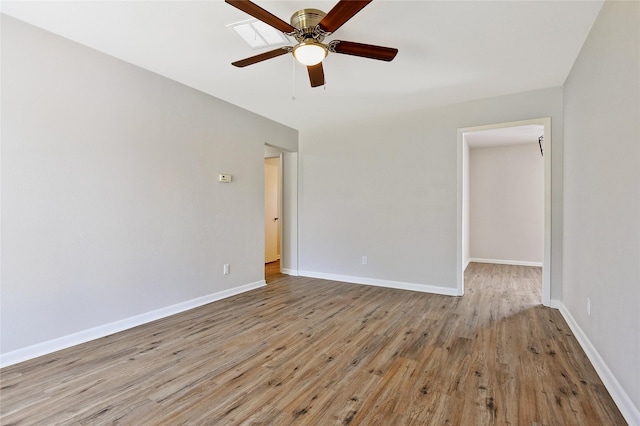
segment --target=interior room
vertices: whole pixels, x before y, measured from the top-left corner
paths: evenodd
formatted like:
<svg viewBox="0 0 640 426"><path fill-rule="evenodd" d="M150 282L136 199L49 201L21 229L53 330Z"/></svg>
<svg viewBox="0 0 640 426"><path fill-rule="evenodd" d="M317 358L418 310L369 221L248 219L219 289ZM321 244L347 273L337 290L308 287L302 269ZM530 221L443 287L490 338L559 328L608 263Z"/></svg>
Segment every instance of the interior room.
<svg viewBox="0 0 640 426"><path fill-rule="evenodd" d="M0 410L1 424L176 424L554 424L640 424L640 2L609 0L559 2L317 1L1 1L1 30ZM319 48L319 63L303 63L302 47Z"/></svg>

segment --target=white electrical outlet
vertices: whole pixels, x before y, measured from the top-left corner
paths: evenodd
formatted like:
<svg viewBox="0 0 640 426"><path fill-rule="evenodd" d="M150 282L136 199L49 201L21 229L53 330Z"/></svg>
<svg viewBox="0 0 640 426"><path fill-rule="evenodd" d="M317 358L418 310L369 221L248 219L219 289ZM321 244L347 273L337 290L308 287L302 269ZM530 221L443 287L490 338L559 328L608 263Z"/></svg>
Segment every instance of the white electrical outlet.
<svg viewBox="0 0 640 426"><path fill-rule="evenodd" d="M362 256L362 263L363 265L367 265L368 264L368 260L367 256Z"/></svg>
<svg viewBox="0 0 640 426"><path fill-rule="evenodd" d="M224 264L223 269L223 274L226 275L230 274L230 264Z"/></svg>
<svg viewBox="0 0 640 426"><path fill-rule="evenodd" d="M591 303L590 298L587 297L586 300L586 307L588 316L592 315L591 314Z"/></svg>

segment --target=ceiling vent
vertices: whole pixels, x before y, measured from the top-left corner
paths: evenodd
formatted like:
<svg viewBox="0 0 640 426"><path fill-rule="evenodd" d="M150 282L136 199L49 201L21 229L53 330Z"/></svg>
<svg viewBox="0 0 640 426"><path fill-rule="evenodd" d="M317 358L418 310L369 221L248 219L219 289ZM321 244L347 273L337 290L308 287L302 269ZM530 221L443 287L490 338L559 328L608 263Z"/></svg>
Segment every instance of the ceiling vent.
<svg viewBox="0 0 640 426"><path fill-rule="evenodd" d="M259 49L272 46L278 46L290 43L290 40L283 33L259 20L255 19L249 20L227 25L239 36L253 49Z"/></svg>

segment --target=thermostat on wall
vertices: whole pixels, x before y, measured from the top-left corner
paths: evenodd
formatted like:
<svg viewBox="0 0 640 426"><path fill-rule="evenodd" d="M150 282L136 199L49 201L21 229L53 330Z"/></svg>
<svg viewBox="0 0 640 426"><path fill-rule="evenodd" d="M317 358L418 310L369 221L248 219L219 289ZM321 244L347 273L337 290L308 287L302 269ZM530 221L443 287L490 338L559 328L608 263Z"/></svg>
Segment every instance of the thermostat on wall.
<svg viewBox="0 0 640 426"><path fill-rule="evenodd" d="M230 183L232 180L232 176L229 174L219 174L219 182L226 183Z"/></svg>

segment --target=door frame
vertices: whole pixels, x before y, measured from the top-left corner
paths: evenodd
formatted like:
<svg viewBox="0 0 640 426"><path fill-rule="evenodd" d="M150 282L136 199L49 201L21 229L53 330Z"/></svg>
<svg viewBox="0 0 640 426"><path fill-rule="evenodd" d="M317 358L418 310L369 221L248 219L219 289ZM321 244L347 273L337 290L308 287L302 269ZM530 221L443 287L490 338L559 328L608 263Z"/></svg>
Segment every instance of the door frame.
<svg viewBox="0 0 640 426"><path fill-rule="evenodd" d="M299 265L298 214L298 152L289 150L270 143L264 143L265 149L265 153L264 158L279 156L280 162L278 183L279 187L278 191L280 195L278 205L280 249L280 272L288 275L297 276Z"/></svg>
<svg viewBox="0 0 640 426"><path fill-rule="evenodd" d="M266 166L266 160L271 159L278 159L276 182L276 214L277 220L276 239L277 239L276 243L279 249L276 249L277 260L281 260L282 256L282 199L283 175L282 171L283 155L281 152L276 155L265 155L264 160ZM264 215L265 217L265 226L264 230L265 238L265 243L266 241L266 218L267 213L265 209ZM265 244L265 251L264 256L266 265L266 243ZM266 189L264 194L266 202Z"/></svg>
<svg viewBox="0 0 640 426"><path fill-rule="evenodd" d="M551 218L552 199L551 195L552 185L551 163L553 147L551 132L551 117L541 118L461 128L457 132L458 169L457 196L457 293L461 297L464 293L464 271L467 266L464 261L465 243L464 239L465 231L465 218L468 218L468 206L465 188L464 182L468 179L469 167L469 146L464 137L466 133L485 130L489 130L528 125L542 125L544 134L544 235L543 277L542 288L542 305L551 307L551 243L552 239Z"/></svg>

